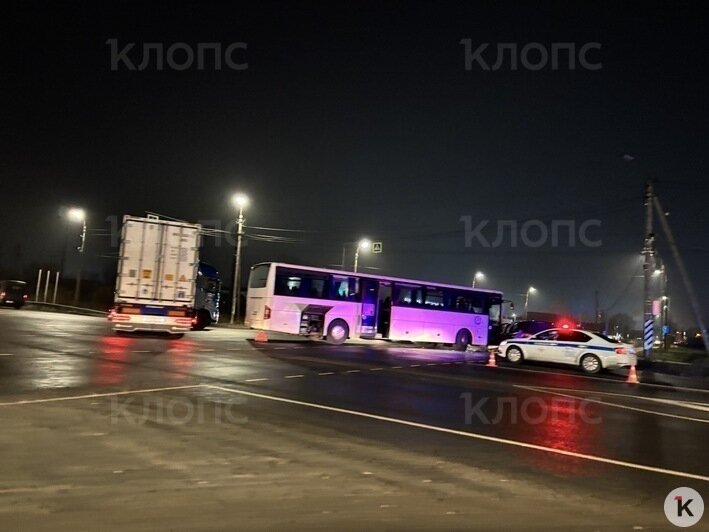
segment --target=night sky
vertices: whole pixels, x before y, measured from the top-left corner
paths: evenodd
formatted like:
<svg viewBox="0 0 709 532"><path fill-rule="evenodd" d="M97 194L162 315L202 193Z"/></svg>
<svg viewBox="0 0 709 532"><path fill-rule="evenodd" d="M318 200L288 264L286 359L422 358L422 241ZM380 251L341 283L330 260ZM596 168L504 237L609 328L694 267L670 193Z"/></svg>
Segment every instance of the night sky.
<svg viewBox="0 0 709 532"><path fill-rule="evenodd" d="M477 269L487 274L482 287L501 289L521 307L522 294L531 283L540 291L530 299L530 309L570 312L590 320L597 289L602 309L641 316L640 254L643 242L643 183L653 178L706 314L709 318L708 162L709 112L706 102L708 74L707 18L699 3L580 3L384 2L129 3L63 2L62 6L28 2L5 5L3 23L0 276L21 275L31 282L38 267L56 268L64 249L67 276L73 276L77 228L62 220L63 209L75 205L87 209L90 229L86 260L89 277L110 281L115 267L106 217L153 212L223 228L236 216L229 197L238 190L249 194L252 203L246 214L248 226L302 230L288 233L249 228L248 233L292 238L283 244L250 238L244 256L246 267L261 260L287 260L327 267L340 263L343 243L365 236L384 242L384 254L360 258L370 272L467 284ZM466 69L462 39L491 44L483 56L493 65L497 43L543 43L601 43L589 56L602 69L512 70L507 60L499 70ZM108 39L117 39L120 48L132 42L131 61L141 63L143 43L205 43L248 43L234 58L248 62L247 70L213 69L210 54L205 70L156 70L154 59L145 70L112 69ZM569 246L563 231L560 247L511 245L466 247L463 216L490 221L484 234L493 241L499 220L541 220L550 228L554 220L601 220L601 228L588 231L601 247ZM665 237L657 226L659 254L668 265L673 320L692 326L688 301ZM232 245L206 237L203 258L219 267L229 285Z"/></svg>

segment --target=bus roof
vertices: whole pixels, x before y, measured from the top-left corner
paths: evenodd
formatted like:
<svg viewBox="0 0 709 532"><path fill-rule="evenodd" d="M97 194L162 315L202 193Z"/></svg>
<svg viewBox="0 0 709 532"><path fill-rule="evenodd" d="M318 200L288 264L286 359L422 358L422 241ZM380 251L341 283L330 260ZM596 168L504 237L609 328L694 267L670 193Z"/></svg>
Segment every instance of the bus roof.
<svg viewBox="0 0 709 532"><path fill-rule="evenodd" d="M364 273L354 272L315 267L277 262L262 262L252 266L251 269L263 265L271 265L287 267L331 274L352 276L364 278L375 279L398 282L424 285L435 287L472 291L483 292L502 296L502 292L498 290L480 289L467 286L448 284L430 281L402 278Z"/></svg>

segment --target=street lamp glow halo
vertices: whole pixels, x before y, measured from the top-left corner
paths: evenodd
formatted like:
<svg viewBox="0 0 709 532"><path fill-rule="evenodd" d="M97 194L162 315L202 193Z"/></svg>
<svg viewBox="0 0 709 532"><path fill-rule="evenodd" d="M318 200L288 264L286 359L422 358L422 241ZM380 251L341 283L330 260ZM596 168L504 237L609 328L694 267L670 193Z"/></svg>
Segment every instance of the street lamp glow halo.
<svg viewBox="0 0 709 532"><path fill-rule="evenodd" d="M483 272L479 271L478 270L475 274L475 278L480 280L484 279L485 276Z"/></svg>
<svg viewBox="0 0 709 532"><path fill-rule="evenodd" d="M530 293L534 293L538 290L532 286L531 285L528 289L528 292Z"/></svg>
<svg viewBox="0 0 709 532"><path fill-rule="evenodd" d="M249 197L242 193L237 193L232 196L232 201L235 206L241 209L247 207L249 204Z"/></svg>
<svg viewBox="0 0 709 532"><path fill-rule="evenodd" d="M372 244L371 240L364 238L359 241L358 245L359 249L364 250L368 250L370 249Z"/></svg>
<svg viewBox="0 0 709 532"><path fill-rule="evenodd" d="M68 218L73 221L77 222L81 222L85 221L86 217L86 213L85 213L84 209L78 208L72 208L67 211Z"/></svg>

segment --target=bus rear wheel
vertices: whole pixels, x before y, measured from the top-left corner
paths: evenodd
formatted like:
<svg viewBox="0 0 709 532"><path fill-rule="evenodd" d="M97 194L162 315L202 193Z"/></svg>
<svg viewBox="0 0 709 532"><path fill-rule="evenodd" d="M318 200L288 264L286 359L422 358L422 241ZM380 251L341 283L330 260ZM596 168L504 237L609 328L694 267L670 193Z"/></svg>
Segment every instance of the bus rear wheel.
<svg viewBox="0 0 709 532"><path fill-rule="evenodd" d="M333 344L338 345L344 343L349 336L349 328L347 324L344 320L339 319L335 319L329 324L326 337L327 342Z"/></svg>
<svg viewBox="0 0 709 532"><path fill-rule="evenodd" d="M467 329L463 329L457 332L456 341L454 345L455 350L460 351L466 351L468 346L472 343L472 335Z"/></svg>

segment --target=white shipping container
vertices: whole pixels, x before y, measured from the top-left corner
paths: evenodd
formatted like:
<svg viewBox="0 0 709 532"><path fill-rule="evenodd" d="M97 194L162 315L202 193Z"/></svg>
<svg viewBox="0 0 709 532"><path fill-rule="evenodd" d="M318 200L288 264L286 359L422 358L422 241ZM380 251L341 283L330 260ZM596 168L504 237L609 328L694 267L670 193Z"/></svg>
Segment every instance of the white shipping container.
<svg viewBox="0 0 709 532"><path fill-rule="evenodd" d="M172 306L193 306L195 297L195 282L198 269L199 253L200 225L149 218L124 216L116 285L115 303L127 303Z"/></svg>

